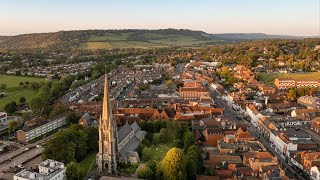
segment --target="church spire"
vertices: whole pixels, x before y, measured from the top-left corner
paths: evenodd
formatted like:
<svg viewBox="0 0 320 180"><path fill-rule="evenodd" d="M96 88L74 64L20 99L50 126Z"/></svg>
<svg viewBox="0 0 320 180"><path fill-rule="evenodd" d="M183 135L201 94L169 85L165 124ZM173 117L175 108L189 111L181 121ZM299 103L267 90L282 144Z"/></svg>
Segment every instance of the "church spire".
<svg viewBox="0 0 320 180"><path fill-rule="evenodd" d="M118 147L117 134L117 127L115 119L113 118L109 95L108 84L107 74L105 74L104 87L104 94L102 106L102 115L100 116L99 129L99 151L97 155L97 160L98 170L101 171L105 170L109 173L113 173L116 172L117 164Z"/></svg>
<svg viewBox="0 0 320 180"><path fill-rule="evenodd" d="M104 87L104 95L103 100L102 115L102 120L108 119L108 115L112 112L110 112L111 110L109 102L110 101L109 99L108 84L107 74L105 74Z"/></svg>

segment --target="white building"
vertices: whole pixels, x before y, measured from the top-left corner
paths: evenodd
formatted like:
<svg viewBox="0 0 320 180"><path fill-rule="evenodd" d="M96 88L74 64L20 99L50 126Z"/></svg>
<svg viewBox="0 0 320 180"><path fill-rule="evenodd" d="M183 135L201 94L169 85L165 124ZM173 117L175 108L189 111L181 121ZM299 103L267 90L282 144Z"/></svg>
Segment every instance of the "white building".
<svg viewBox="0 0 320 180"><path fill-rule="evenodd" d="M250 105L246 107L246 114L250 117L251 121L251 122L255 128L256 127L258 126L258 122L260 118L265 117L253 106Z"/></svg>
<svg viewBox="0 0 320 180"><path fill-rule="evenodd" d="M3 112L0 112L0 123L7 121L7 113Z"/></svg>
<svg viewBox="0 0 320 180"><path fill-rule="evenodd" d="M320 180L320 172L319 167L315 166L313 166L312 168L311 166L310 175L310 179L313 180Z"/></svg>
<svg viewBox="0 0 320 180"><path fill-rule="evenodd" d="M66 168L64 164L60 162L49 159L46 160L39 164L39 173L31 171L25 170L23 170L13 176L13 180L62 180L66 179L65 176Z"/></svg>
<svg viewBox="0 0 320 180"><path fill-rule="evenodd" d="M53 120L42 120L38 122L26 123L24 124L31 124L33 125L28 125L21 129L22 130L17 131L17 140L20 142L29 142L29 141L41 136L62 126L66 124L67 124L66 116L62 115L64 116L57 118Z"/></svg>

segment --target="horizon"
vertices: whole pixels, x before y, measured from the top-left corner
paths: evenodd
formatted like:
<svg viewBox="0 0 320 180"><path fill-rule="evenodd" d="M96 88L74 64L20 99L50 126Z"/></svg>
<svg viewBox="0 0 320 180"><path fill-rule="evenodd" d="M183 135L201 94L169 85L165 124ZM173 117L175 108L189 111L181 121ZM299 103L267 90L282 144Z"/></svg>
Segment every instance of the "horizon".
<svg viewBox="0 0 320 180"><path fill-rule="evenodd" d="M34 33L46 33L62 31L82 30L139 29L146 29L150 30L161 29L186 29L199 31L203 31L209 34L242 33L258 33L274 35L309 36L309 37L320 36L320 0L284 0L280 1L274 0L266 0L262 1L246 0L238 1L234 0L220 1L213 1L205 0L200 3L189 0L184 1L180 0L172 1L167 0L161 1L151 1L143 0L132 2L125 0L119 2L95 0L91 1L80 0L78 1L72 0L66 1L60 0L52 1L30 0L26 1L20 0L14 0L10 1L0 0L2 7L0 13L0 36L10 36Z"/></svg>
<svg viewBox="0 0 320 180"><path fill-rule="evenodd" d="M92 31L99 30L104 31L113 30L115 31L120 30L118 31L125 30L151 30L149 31L156 30L165 30L169 29L180 30L201 31L205 33L214 35L215 34L262 34L267 35L284 36L288 36L301 37L320 38L320 35L303 35L285 34L272 34L260 32L231 32L213 33L207 32L202 30L192 29L184 29L172 28L168 27L170 28L149 29L148 28L142 29L131 28L125 29L79 29L61 30L56 31L38 32L32 32L19 34L7 35L0 34L0 37L5 37L26 35L35 34L39 34L56 33L60 32L77 31Z"/></svg>

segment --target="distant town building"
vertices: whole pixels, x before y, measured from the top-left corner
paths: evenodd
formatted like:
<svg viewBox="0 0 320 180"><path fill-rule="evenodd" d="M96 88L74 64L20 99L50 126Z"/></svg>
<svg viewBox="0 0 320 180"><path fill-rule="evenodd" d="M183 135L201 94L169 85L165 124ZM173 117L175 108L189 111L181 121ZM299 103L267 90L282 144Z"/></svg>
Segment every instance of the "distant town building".
<svg viewBox="0 0 320 180"><path fill-rule="evenodd" d="M300 96L302 97L298 98L298 100L297 100L299 104L303 105L310 109L320 108L320 99L319 97L305 96Z"/></svg>
<svg viewBox="0 0 320 180"><path fill-rule="evenodd" d="M66 174L66 169L65 164L54 160L48 159L39 164L39 172L35 172L26 170L23 170L13 176L13 179L16 180L62 180L66 179L65 172Z"/></svg>
<svg viewBox="0 0 320 180"><path fill-rule="evenodd" d="M297 87L319 87L320 85L319 80L296 80L292 78L276 78L275 81L275 85L276 85L278 89L287 89Z"/></svg>

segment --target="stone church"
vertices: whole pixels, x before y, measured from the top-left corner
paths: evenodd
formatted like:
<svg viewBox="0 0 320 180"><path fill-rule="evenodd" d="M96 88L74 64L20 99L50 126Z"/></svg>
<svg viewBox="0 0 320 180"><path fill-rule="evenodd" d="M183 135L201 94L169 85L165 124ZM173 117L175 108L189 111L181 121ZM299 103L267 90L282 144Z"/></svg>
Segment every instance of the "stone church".
<svg viewBox="0 0 320 180"><path fill-rule="evenodd" d="M117 170L117 162L127 162L132 163L140 161L138 153L135 151L143 139L146 133L145 131L141 131L141 129L136 122L130 125L128 123L121 127L118 132L115 118L113 116L111 108L109 95L108 86L107 76L105 75L104 89L104 93L102 109L102 113L100 117L99 124L99 151L96 157L96 162L98 166L99 172L104 171L110 173L115 173Z"/></svg>

